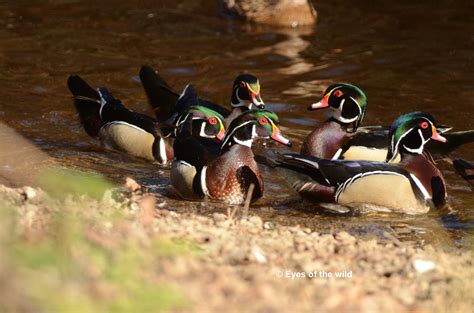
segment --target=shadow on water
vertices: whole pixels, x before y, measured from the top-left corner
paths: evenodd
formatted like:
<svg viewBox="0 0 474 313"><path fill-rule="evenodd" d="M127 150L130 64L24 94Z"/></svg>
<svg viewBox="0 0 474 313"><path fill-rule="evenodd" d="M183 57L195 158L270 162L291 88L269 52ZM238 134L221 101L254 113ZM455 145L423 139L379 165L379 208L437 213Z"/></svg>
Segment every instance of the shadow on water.
<svg viewBox="0 0 474 313"><path fill-rule="evenodd" d="M140 65L149 64L159 69L177 91L190 82L194 83L201 95L225 104L229 102L231 84L234 77L244 71L252 72L261 79L263 100L280 115L284 131L294 139L294 151L298 150L304 135L323 119L322 113L307 112L306 107L317 99L329 84L340 81L357 83L367 92L370 105L365 124L390 124L395 117L404 112L422 110L431 112L443 123L462 129L472 128L474 115L474 65L472 52L474 48L474 8L471 1L442 1L438 3L405 1L357 1L339 0L316 4L321 19L316 28L280 29L252 26L218 18L218 1L152 1L102 2L66 0L44 2L5 1L0 4L0 120L18 131L54 158L57 163L100 172L117 181L129 175L149 187L154 192L167 195L169 170L114 152L105 152L96 140L87 136L78 122L66 84L67 75L78 73L95 85L105 85L129 107L137 111L151 114L137 76ZM400 240L433 243L452 248L469 247L473 237L474 221L474 202L471 189L447 164L440 164L449 185L449 205L451 209L417 217L377 214L343 216L315 212L316 205L302 200L278 177L265 169L266 194L252 209L267 220L290 225L299 224L329 232L344 229L357 234L390 238L394 236ZM225 207L218 204L203 204L176 200L170 197L164 199L180 210L195 210L208 214L217 211L225 212ZM458 155L467 158L474 155L474 146L460 149Z"/></svg>

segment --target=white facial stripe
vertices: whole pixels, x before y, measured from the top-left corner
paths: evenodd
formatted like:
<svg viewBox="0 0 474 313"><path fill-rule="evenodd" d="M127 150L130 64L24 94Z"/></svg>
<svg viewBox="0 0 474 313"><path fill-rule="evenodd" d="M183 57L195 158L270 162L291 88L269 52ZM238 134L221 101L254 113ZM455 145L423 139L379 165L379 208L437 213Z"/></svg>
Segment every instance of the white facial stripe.
<svg viewBox="0 0 474 313"><path fill-rule="evenodd" d="M225 136L225 138L223 142L222 147L224 147L227 143L229 139L230 138L231 138L238 129L250 123L254 122L255 121L251 120L246 122L238 126L233 129L232 132Z"/></svg>
<svg viewBox="0 0 474 313"><path fill-rule="evenodd" d="M430 139L425 140L423 136L422 131L418 128L418 132L420 136L422 143L419 148L413 149L407 147L407 146L403 145L404 148L408 151L412 153L421 154L423 153L424 146ZM395 149L392 149L392 153L393 155L389 162L394 160L399 153L399 144L405 136L409 134L415 128L412 128L408 130L408 131L401 135L395 146ZM428 121L430 125L432 125L431 121L425 118L422 118ZM394 137L392 137L392 142L391 144L393 148L393 143Z"/></svg>
<svg viewBox="0 0 474 313"><path fill-rule="evenodd" d="M357 121L362 113L362 110L358 102L352 97L350 97L356 104L359 111L358 115L352 118L343 118L342 113L345 102L346 99L342 99L340 104L338 108L334 108L330 107L334 110L332 116L332 117L339 121L343 123L347 123L348 124Z"/></svg>
<svg viewBox="0 0 474 313"><path fill-rule="evenodd" d="M342 112L345 100L346 99L342 99L339 107L339 110Z"/></svg>
<svg viewBox="0 0 474 313"><path fill-rule="evenodd" d="M206 122L203 121L201 125L200 133L199 136L206 138L215 138L215 136L209 135L208 136L205 132Z"/></svg>
<svg viewBox="0 0 474 313"><path fill-rule="evenodd" d="M347 119L341 116L342 112L339 108L334 109L336 108L329 107L331 108L330 115L332 117L340 122L348 124L353 122L357 120L358 117L357 116L351 119Z"/></svg>
<svg viewBox="0 0 474 313"><path fill-rule="evenodd" d="M340 87L338 86L336 87L335 87L325 94L325 95L327 94L331 95L330 94L336 89Z"/></svg>
<svg viewBox="0 0 474 313"><path fill-rule="evenodd" d="M204 196L209 198L210 196L207 186L206 179L207 166L204 166L201 172L200 178L201 188L203 192Z"/></svg>
<svg viewBox="0 0 474 313"><path fill-rule="evenodd" d="M361 111L361 107L357 100L351 96L350 95L350 99L352 99L357 105L359 109L359 111Z"/></svg>
<svg viewBox="0 0 474 313"><path fill-rule="evenodd" d="M256 131L256 125L253 125L252 128L252 139L256 138L258 135Z"/></svg>
<svg viewBox="0 0 474 313"><path fill-rule="evenodd" d="M253 143L253 139L257 137L258 137L258 135L256 131L256 125L253 125L252 128L252 132L251 139L245 140L239 140L239 139L234 137L234 141L239 144L251 148Z"/></svg>
<svg viewBox="0 0 474 313"><path fill-rule="evenodd" d="M358 118L362 113L362 109L358 101L354 98L350 96L350 100L351 98L357 105L357 107L359 111Z"/></svg>
<svg viewBox="0 0 474 313"><path fill-rule="evenodd" d="M407 177L399 173L390 171L384 171L378 170L380 171L374 171L370 172L360 173L348 179L338 186L338 187L335 194L335 201L338 202L339 196L344 192L347 187L351 185L358 179L366 176L373 175L394 175L403 177Z"/></svg>
<svg viewBox="0 0 474 313"><path fill-rule="evenodd" d="M243 141L236 138L234 138L234 140L237 144L245 146L251 148L253 141L252 139L244 140Z"/></svg>
<svg viewBox="0 0 474 313"><path fill-rule="evenodd" d="M424 140L422 133L420 129L418 129L418 132L421 138L422 142L420 146L418 148L414 149L410 148L405 145L402 146L408 151L412 153L421 154L423 153L423 150L424 146L428 140Z"/></svg>
<svg viewBox="0 0 474 313"><path fill-rule="evenodd" d="M231 101L231 106L233 107L237 107L244 106L250 108L248 109L252 109L253 102L252 104L252 102L248 100L244 100L239 97L238 93L239 87L236 87L234 90L235 95L239 102L237 103L235 103Z"/></svg>

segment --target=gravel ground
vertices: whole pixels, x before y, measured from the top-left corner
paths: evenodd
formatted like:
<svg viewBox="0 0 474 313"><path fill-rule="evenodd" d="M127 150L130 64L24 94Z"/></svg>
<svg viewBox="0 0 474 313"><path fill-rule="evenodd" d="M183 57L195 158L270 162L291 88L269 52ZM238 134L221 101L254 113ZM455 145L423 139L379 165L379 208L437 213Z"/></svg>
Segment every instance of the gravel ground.
<svg viewBox="0 0 474 313"><path fill-rule="evenodd" d="M74 290L92 302L90 312L100 311L101 307L93 304L104 299L115 302L124 297L133 297L133 292L108 278L107 271L116 265L96 263L82 241L117 257L127 247L147 262L127 265L123 275L128 276L128 269L145 280L137 282L155 289L164 286L171 290L175 299L170 306L152 308L131 306L132 310L206 312L210 311L243 312L304 312L308 311L337 312L472 312L474 308L474 271L472 253L464 251L442 251L431 246L416 247L398 240L369 240L355 237L344 231L325 233L298 226L283 226L254 215L241 216L240 211L233 217L218 212L209 217L193 213L178 213L168 206L166 199L142 192L140 187L130 179L125 187L107 192L99 199L83 196L66 196L60 199L50 197L40 189L26 187L13 189L0 185L0 207L12 208L13 218L2 218L0 240L0 292L5 295L0 301L0 311L35 312L66 307L52 304L33 291L18 285L40 277L41 288L56 288L63 299L69 296L61 293L63 289ZM59 242L57 249L61 251L61 245L67 245L68 266L80 268L78 278L64 278L58 288L51 279L56 275L54 264L46 269L26 265L17 259L10 246L13 241L34 251L43 242ZM68 239L70 231L84 240ZM74 227L79 220L81 227Z"/></svg>

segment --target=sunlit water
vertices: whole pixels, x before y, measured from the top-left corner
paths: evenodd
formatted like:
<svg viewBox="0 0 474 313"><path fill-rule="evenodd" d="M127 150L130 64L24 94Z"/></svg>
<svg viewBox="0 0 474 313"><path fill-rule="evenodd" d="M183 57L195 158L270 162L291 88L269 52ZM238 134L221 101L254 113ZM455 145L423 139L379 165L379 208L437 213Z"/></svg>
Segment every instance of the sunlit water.
<svg viewBox="0 0 474 313"><path fill-rule="evenodd" d="M434 114L440 122L462 129L474 128L474 7L470 1L444 1L434 4L430 1L413 2L331 1L324 4L315 3L321 19L315 29L278 29L252 26L219 18L217 1L164 1L146 4L136 1L107 1L103 2L58 0L26 5L20 1L4 1L0 6L0 119L20 132L61 164L100 172L117 181L129 175L157 193L168 195L168 169L113 152L104 151L97 140L87 136L78 122L66 84L67 75L78 73L92 84L106 86L129 107L137 111L151 114L137 74L142 64L149 64L157 68L177 91L190 82L194 83L202 96L225 104L229 103L231 84L235 76L242 72L252 72L259 77L263 87L262 95L269 108L278 112L288 136L294 139L294 149L298 151L302 138L323 119L321 112L307 112L306 107L317 99L328 85L334 82L352 82L362 87L370 99L365 124L387 124L400 114L408 111L423 110ZM301 200L274 174L265 169L266 189L264 198L255 204L252 210L269 220L291 225L300 224L326 231L343 229L362 234L386 237L390 234L409 241L440 243L445 247L467 247L473 237L474 221L474 202L470 187L446 164L440 164L448 183L450 209L415 217L392 215L337 216L315 213L315 205ZM196 210L205 213L222 210L218 203L207 206L176 200L169 196L164 200L181 210ZM473 160L474 149L473 145L460 150L456 155Z"/></svg>

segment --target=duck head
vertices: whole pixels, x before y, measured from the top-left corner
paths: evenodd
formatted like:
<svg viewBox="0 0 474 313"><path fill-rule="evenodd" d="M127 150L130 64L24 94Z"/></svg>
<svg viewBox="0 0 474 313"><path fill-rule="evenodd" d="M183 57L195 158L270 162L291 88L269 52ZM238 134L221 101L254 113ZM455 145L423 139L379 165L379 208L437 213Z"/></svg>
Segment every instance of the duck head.
<svg viewBox="0 0 474 313"><path fill-rule="evenodd" d="M353 85L344 83L332 84L327 88L321 100L311 105L308 109L311 110L315 110L325 108L330 108L330 117L344 124L352 124L353 126L352 130L355 132L360 125L365 115L367 108L367 97L361 89Z"/></svg>
<svg viewBox="0 0 474 313"><path fill-rule="evenodd" d="M425 144L431 139L445 143L447 142L446 138L439 134L445 129L437 126L434 118L431 114L420 112L414 112L412 113L404 114L396 119L391 126L389 133L390 143L386 161L389 162L395 159L399 153L401 155L408 153L409 154L422 154Z"/></svg>
<svg viewBox="0 0 474 313"><path fill-rule="evenodd" d="M220 141L222 141L225 135L224 118L218 113L213 110L203 106L189 106L186 110L178 119L176 122L176 129L178 132L185 127L190 131L192 135L199 136L205 138L215 138Z"/></svg>
<svg viewBox="0 0 474 313"><path fill-rule="evenodd" d="M250 110L243 113L233 120L229 126L225 137L222 144L222 150L236 144L245 145L243 146L251 147L253 140L259 138L270 139L288 146L291 146L290 140L283 136L278 126L279 122L279 119L276 113L263 109L256 110Z"/></svg>
<svg viewBox="0 0 474 313"><path fill-rule="evenodd" d="M260 95L260 85L258 79L254 75L248 74L241 74L234 80L231 100L231 104L233 108L239 108L252 110L253 109L263 109L265 105Z"/></svg>

